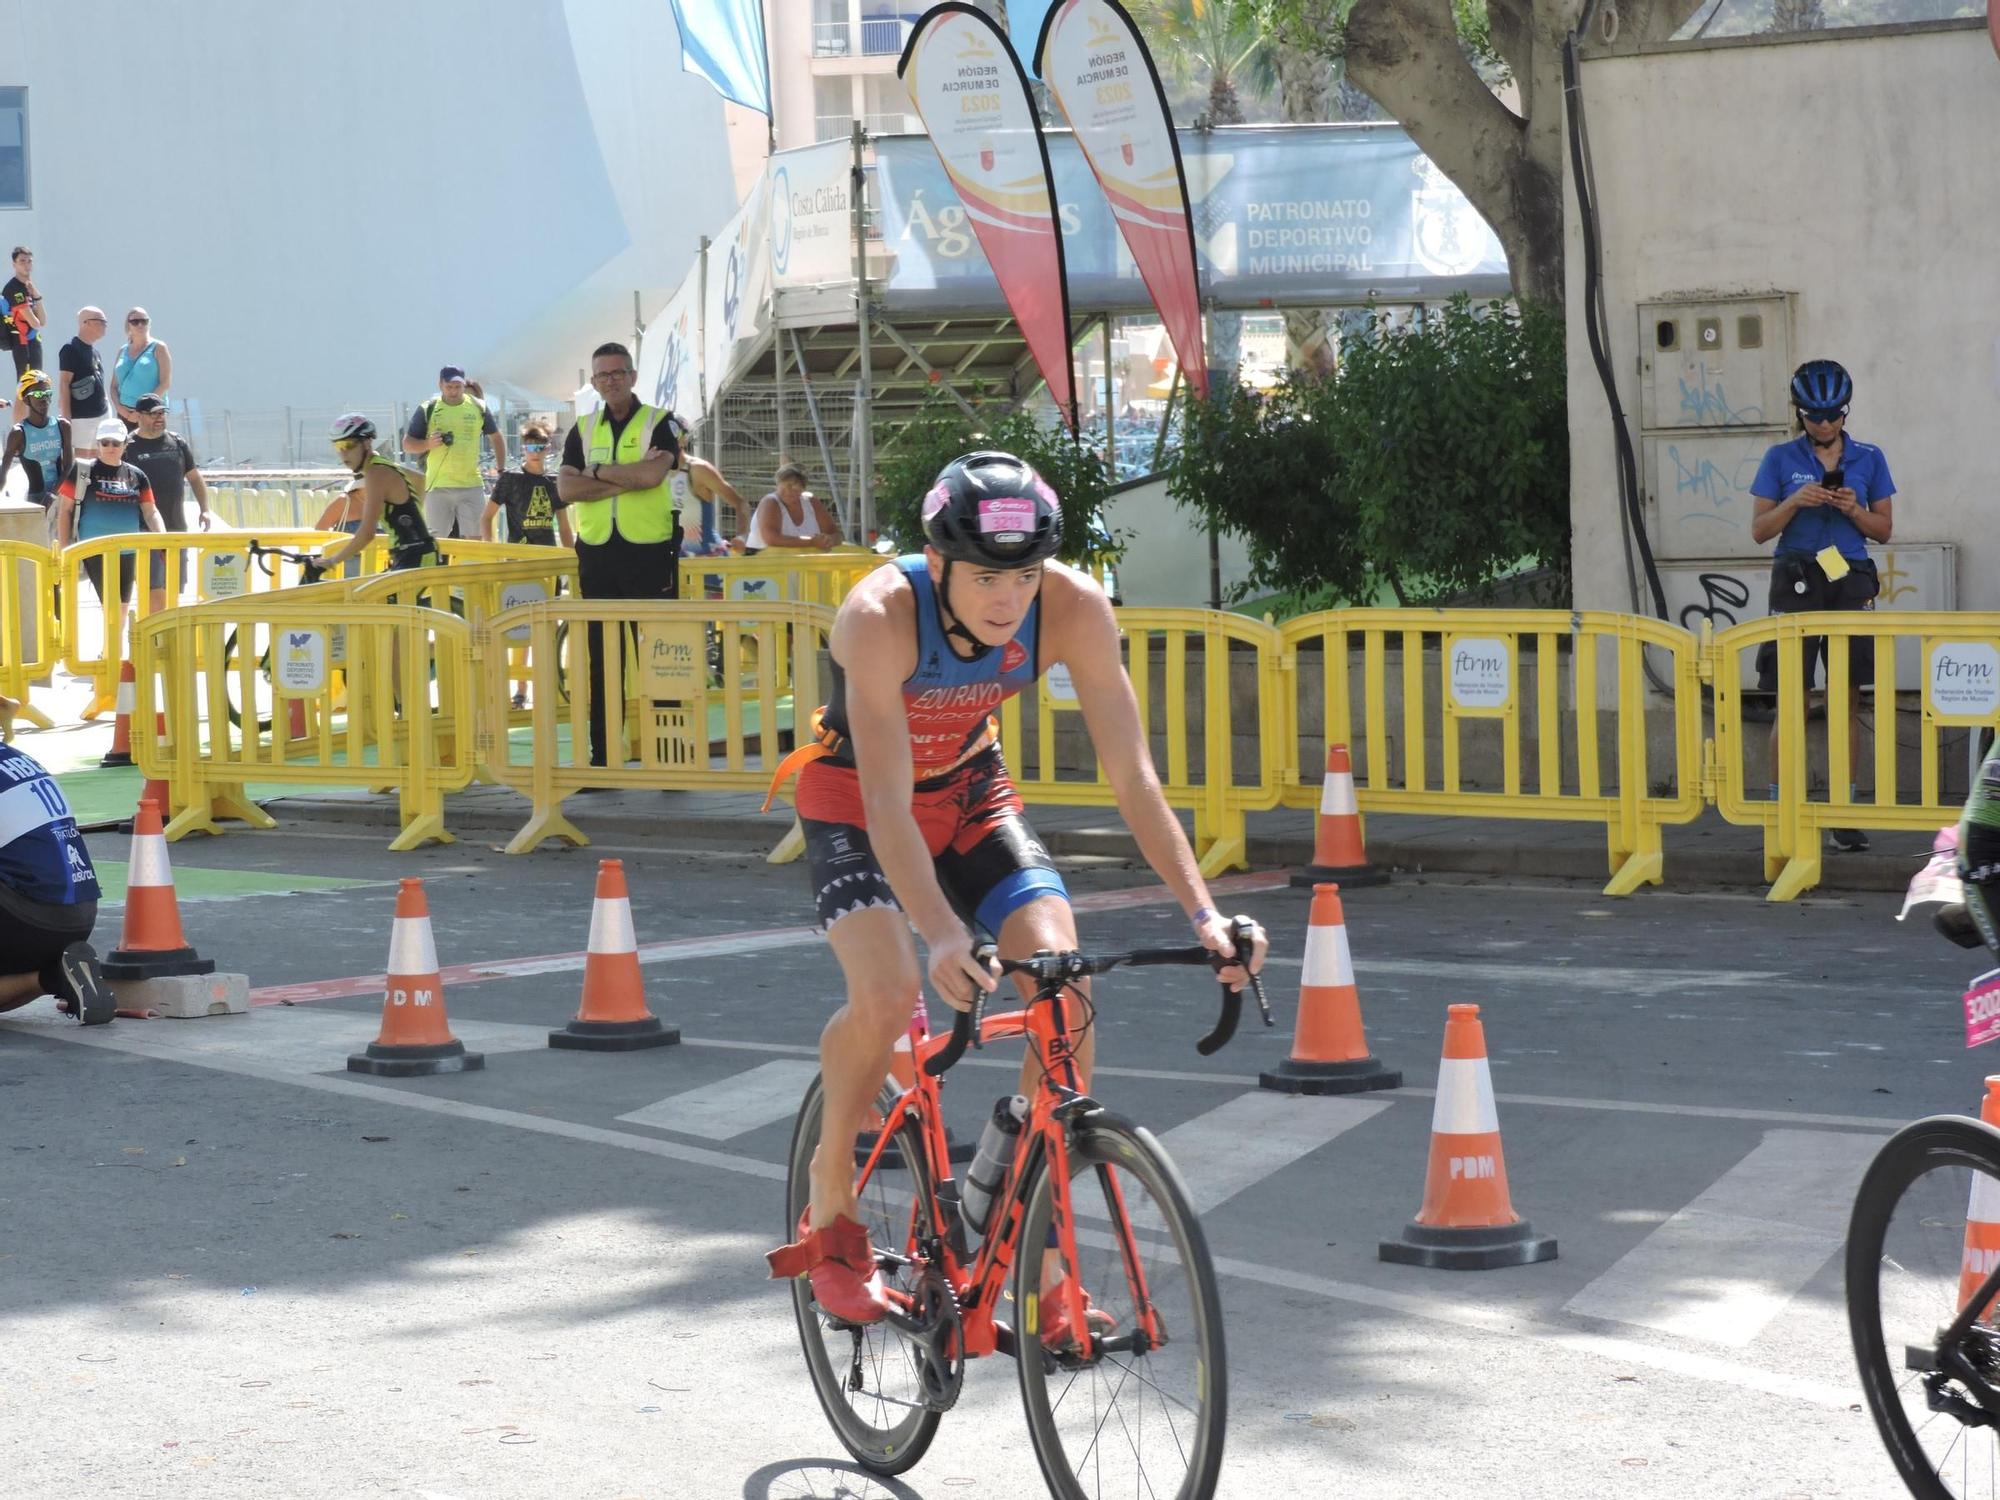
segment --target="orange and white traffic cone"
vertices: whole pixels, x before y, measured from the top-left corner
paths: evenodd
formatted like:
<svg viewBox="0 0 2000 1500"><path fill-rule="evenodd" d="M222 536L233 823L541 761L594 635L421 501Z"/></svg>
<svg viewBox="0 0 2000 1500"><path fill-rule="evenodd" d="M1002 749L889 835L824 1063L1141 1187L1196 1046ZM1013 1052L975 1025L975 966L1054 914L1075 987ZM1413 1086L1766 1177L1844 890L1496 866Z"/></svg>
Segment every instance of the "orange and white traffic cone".
<svg viewBox="0 0 2000 1500"><path fill-rule="evenodd" d="M1977 1295L1979 1289L2000 1262L2000 1180L1975 1169L1972 1179L1957 1304L1960 1311ZM1986 1124L2000 1127L2000 1076L1987 1077L1979 1115ZM1980 1321L1993 1323L1998 1295L1979 1313Z"/></svg>
<svg viewBox="0 0 2000 1500"><path fill-rule="evenodd" d="M1387 1067L1368 1050L1338 885L1320 884L1314 887L1293 1046L1290 1055L1273 1070L1259 1074L1261 1088L1301 1094L1337 1094L1401 1087L1402 1072Z"/></svg>
<svg viewBox="0 0 2000 1500"><path fill-rule="evenodd" d="M1556 1258L1556 1240L1537 1236L1512 1208L1483 1033L1476 1004L1450 1005L1434 1111L1431 1146L1422 1208L1400 1239L1380 1241L1379 1256L1384 1261L1438 1268L1472 1270L1523 1265Z"/></svg>
<svg viewBox="0 0 2000 1500"><path fill-rule="evenodd" d="M215 962L201 958L184 936L158 802L144 799L139 805L130 852L125 912L121 944L100 966L106 979L129 980L213 973Z"/></svg>
<svg viewBox="0 0 2000 1500"><path fill-rule="evenodd" d="M135 676L132 661L128 658L121 663L118 681L112 746L100 760L101 767L120 767L132 765L130 719L135 700Z"/></svg>
<svg viewBox="0 0 2000 1500"><path fill-rule="evenodd" d="M581 1004L577 1016L564 1027L549 1032L548 1046L571 1050L626 1051L675 1044L681 1039L679 1029L665 1026L647 1009L628 892L621 859L602 859L599 866L589 935Z"/></svg>
<svg viewBox="0 0 2000 1500"><path fill-rule="evenodd" d="M450 1031L426 898L420 878L403 878L400 883L391 940L381 1028L377 1040L347 1059L347 1070L376 1076L405 1077L478 1070L484 1067L484 1054L468 1052Z"/></svg>
<svg viewBox="0 0 2000 1500"><path fill-rule="evenodd" d="M1369 861L1365 850L1362 827L1347 747L1341 744L1329 745L1311 864L1291 875L1291 886L1313 886L1330 880L1353 888L1389 883L1389 873Z"/></svg>
<svg viewBox="0 0 2000 1500"><path fill-rule="evenodd" d="M143 784L140 796L140 802L152 801L158 806L163 822L170 821L174 813L170 783L162 778L148 778ZM168 737L164 711L159 709L156 713L156 743L163 747ZM128 833L136 831L136 813L133 821L121 825L121 830Z"/></svg>

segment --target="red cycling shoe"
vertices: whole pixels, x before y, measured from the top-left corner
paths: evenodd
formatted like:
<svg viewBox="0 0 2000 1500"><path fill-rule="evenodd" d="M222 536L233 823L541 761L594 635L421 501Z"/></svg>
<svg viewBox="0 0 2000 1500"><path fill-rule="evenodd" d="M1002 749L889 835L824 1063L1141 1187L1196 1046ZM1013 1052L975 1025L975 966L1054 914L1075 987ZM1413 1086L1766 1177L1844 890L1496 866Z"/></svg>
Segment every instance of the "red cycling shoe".
<svg viewBox="0 0 2000 1500"><path fill-rule="evenodd" d="M799 1240L767 1254L772 1279L789 1279L803 1274L809 1277L814 1298L826 1313L847 1323L866 1324L880 1321L892 1304L883 1283L866 1228L844 1215L818 1230L809 1230L809 1209L798 1224Z"/></svg>
<svg viewBox="0 0 2000 1500"><path fill-rule="evenodd" d="M1069 1279L1066 1275L1041 1294L1038 1303L1038 1312L1041 1323L1041 1339L1045 1348L1054 1351L1077 1346L1077 1341L1067 1314L1067 1288ZM1082 1291L1086 1321L1092 1339L1101 1339L1109 1334L1117 1324L1112 1314L1093 1305L1087 1291Z"/></svg>

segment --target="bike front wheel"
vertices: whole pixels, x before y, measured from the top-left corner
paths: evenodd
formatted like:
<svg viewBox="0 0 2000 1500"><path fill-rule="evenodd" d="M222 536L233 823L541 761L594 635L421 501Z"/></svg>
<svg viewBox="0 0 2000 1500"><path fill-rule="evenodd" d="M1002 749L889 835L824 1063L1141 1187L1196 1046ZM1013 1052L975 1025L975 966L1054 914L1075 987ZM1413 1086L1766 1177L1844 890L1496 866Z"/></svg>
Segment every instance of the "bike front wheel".
<svg viewBox="0 0 2000 1500"><path fill-rule="evenodd" d="M1032 1442L1049 1491L1060 1500L1139 1495L1168 1500L1205 1500L1214 1493L1223 1453L1227 1400L1226 1363L1220 1295L1201 1226L1177 1171L1151 1132L1101 1114L1078 1125L1068 1154L1075 1264L1063 1250L1047 1250L1056 1216L1055 1178L1046 1162L1029 1185L1015 1273L1017 1367ZM1042 1294L1062 1276L1075 1277L1090 1299L1091 1357L1081 1359L1059 1325L1062 1314Z"/></svg>
<svg viewBox="0 0 2000 1500"><path fill-rule="evenodd" d="M843 1446L862 1466L884 1476L902 1473L920 1461L935 1436L942 1414L927 1403L921 1370L907 1343L885 1322L857 1327L824 1314L813 1297L809 1277L799 1276L791 1284L801 1342L816 1395ZM876 1168L857 1181L860 1217L878 1257L884 1283L892 1292L915 1296L920 1272L914 1262L916 1248L932 1237L932 1196L923 1140L915 1125L904 1124L878 1158ZM794 1235L811 1196L810 1166L821 1135L824 1099L821 1081L815 1077L799 1110L791 1148L786 1201L787 1239Z"/></svg>
<svg viewBox="0 0 2000 1500"><path fill-rule="evenodd" d="M1850 1326L1861 1383L1879 1432L1910 1494L1921 1500L2000 1495L2000 1332L1993 1307L1954 1341L1945 1335L2000 1258L2000 1132L1968 1117L1938 1117L1915 1122L1890 1139L1865 1173L1851 1217L1846 1260L1846 1287Z"/></svg>

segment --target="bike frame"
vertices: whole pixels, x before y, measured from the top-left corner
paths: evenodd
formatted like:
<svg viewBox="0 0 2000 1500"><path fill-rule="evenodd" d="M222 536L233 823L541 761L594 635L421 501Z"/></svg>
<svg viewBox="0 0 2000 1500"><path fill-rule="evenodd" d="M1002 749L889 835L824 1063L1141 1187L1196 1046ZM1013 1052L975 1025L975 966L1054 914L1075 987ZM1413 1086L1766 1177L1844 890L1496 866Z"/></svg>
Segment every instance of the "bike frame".
<svg viewBox="0 0 2000 1500"><path fill-rule="evenodd" d="M1028 1210L1026 1188L1036 1167L1046 1160L1052 1175L1053 1223L1064 1264L1078 1266L1070 1187L1069 1132L1075 1119L1099 1108L1082 1088L1074 1057L1068 982L1040 986L1024 1009L981 1019L981 1043L1024 1036L1037 1049L1057 1081L1038 1080L1019 1144L992 1208L993 1224L969 1262L961 1257L951 1235L940 1231L932 1240L941 1268L958 1298L968 1357L1004 1352L1019 1356L1023 1338L1031 1350L1038 1341L1042 1317L1039 1300L1020 1312L1026 1329L1008 1330L996 1320ZM914 1120L924 1145L922 1192L927 1196L933 1225L948 1223L941 1185L951 1180L939 1082L922 1065L949 1043L949 1035L918 1039L914 1049L916 1083L891 1106L859 1178L871 1177L899 1127ZM1155 1346L1163 1344L1119 1184L1107 1176L1106 1183L1134 1307L1141 1310L1138 1333ZM1064 1314L1077 1342L1077 1357L1087 1362L1095 1351L1079 1276L1063 1278ZM918 1254L930 1253L930 1247L915 1245Z"/></svg>

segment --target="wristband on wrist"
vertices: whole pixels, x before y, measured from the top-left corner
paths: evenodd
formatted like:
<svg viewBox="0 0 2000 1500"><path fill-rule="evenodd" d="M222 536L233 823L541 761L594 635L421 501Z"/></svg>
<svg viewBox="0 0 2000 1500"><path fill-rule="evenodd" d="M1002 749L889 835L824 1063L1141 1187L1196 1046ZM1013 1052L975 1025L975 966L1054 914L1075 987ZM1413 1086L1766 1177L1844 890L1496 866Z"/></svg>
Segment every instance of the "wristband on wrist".
<svg viewBox="0 0 2000 1500"><path fill-rule="evenodd" d="M1215 909L1208 906L1201 906L1190 917L1191 924L1198 927L1205 921L1211 919L1219 919L1220 913Z"/></svg>
<svg viewBox="0 0 2000 1500"><path fill-rule="evenodd" d="M591 476L594 481L602 482L599 472L601 468L601 463L593 463L591 467Z"/></svg>

